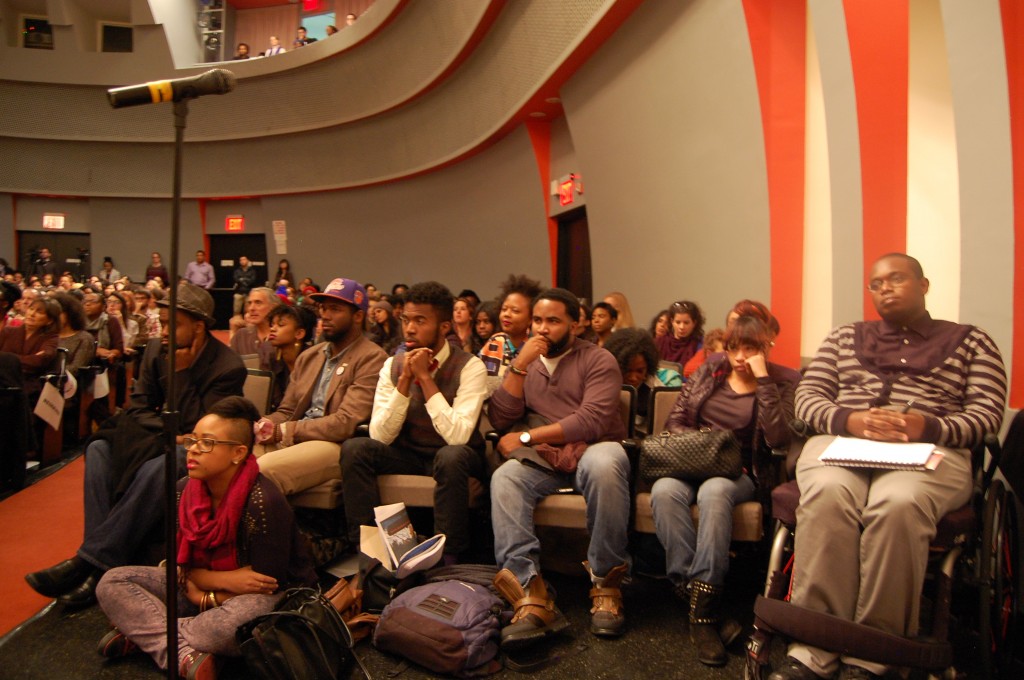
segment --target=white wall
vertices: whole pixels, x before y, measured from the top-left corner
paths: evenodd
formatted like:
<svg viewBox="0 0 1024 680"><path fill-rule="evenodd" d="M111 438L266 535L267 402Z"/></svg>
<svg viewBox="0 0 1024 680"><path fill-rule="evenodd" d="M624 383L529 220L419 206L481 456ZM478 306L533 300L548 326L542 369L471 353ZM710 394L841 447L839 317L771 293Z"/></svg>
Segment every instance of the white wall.
<svg viewBox="0 0 1024 680"><path fill-rule="evenodd" d="M703 306L710 328L721 324L728 309L740 298L770 299L769 223L765 159L758 96L742 3L713 0L691 0L687 2L651 2L641 5L627 22L563 88L561 93L586 191L596 298L617 289L629 298L636 319L644 324L660 309L677 299L693 299Z"/></svg>

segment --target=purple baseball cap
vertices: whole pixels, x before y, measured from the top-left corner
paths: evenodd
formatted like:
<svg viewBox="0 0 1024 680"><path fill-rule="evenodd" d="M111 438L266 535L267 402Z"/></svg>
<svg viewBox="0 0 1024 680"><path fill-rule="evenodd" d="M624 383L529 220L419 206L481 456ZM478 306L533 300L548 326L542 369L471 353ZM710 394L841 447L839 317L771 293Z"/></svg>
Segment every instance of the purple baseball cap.
<svg viewBox="0 0 1024 680"><path fill-rule="evenodd" d="M368 297L364 286L354 280L345 278L336 278L329 283L322 292L311 294L307 297L315 301L339 300L350 304L366 312L368 307Z"/></svg>

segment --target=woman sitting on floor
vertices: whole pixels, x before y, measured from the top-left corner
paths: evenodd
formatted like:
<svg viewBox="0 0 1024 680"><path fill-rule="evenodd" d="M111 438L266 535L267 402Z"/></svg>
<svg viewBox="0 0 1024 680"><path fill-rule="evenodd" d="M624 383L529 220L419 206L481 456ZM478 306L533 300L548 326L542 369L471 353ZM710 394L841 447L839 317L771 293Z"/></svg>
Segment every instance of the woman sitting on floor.
<svg viewBox="0 0 1024 680"><path fill-rule="evenodd" d="M722 637L717 626L722 592L728 568L734 506L754 499L758 485L768 485L767 473L772 447L785 447L790 441L789 423L793 417L795 387L780 366L769 363L770 335L766 325L754 317L740 317L725 334L725 354L712 357L695 372L685 384L666 422L667 431L677 434L701 428L733 431L740 443L744 472L737 478L714 477L698 483L672 478L659 478L652 486L651 501L657 537L666 550L667 574L677 594L689 601L689 632L700 662L718 667L727 661ZM695 529L690 507L697 503L701 520Z"/></svg>
<svg viewBox="0 0 1024 680"><path fill-rule="evenodd" d="M180 675L191 680L216 678L216 655L239 656L235 635L237 627L274 609L289 586L315 584L316 578L287 502L275 485L261 476L255 459L251 454L254 424L260 417L252 403L242 397L228 397L218 402L196 425L194 434L186 436L188 479L179 481L177 555L179 584L179 645L177 663ZM106 657L124 656L138 649L149 654L161 669L168 666L166 639L166 570L162 567L125 566L107 571L97 587L98 602L115 627L100 641L99 652Z"/></svg>

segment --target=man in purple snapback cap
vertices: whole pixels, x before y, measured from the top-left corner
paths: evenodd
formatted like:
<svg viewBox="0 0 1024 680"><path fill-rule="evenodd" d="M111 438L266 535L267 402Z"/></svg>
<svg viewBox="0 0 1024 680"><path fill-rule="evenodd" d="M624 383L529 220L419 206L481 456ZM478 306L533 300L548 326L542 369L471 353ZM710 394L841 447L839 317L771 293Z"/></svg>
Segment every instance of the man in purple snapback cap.
<svg viewBox="0 0 1024 680"><path fill-rule="evenodd" d="M365 288L353 279L335 278L320 292L309 296L315 303L322 325L322 342L300 353L279 409L260 421L262 443L254 449L262 473L277 485L296 505L329 509L340 505L341 473L339 462L341 443L351 437L357 425L369 419L378 376L387 354L362 334L368 299Z"/></svg>

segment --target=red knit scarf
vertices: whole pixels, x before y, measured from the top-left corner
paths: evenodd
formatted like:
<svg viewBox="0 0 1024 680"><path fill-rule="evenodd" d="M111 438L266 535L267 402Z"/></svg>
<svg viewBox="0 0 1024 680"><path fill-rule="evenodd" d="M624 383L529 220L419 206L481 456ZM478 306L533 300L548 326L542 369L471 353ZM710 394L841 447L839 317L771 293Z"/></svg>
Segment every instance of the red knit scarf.
<svg viewBox="0 0 1024 680"><path fill-rule="evenodd" d="M191 478L184 487L179 505L178 514L179 525L177 561L180 566L187 568L197 567L221 571L227 571L239 568L236 543L239 523L251 491L259 474L259 468L254 456L250 455L241 463L241 468L231 481L216 513L213 509L211 496L205 482Z"/></svg>

